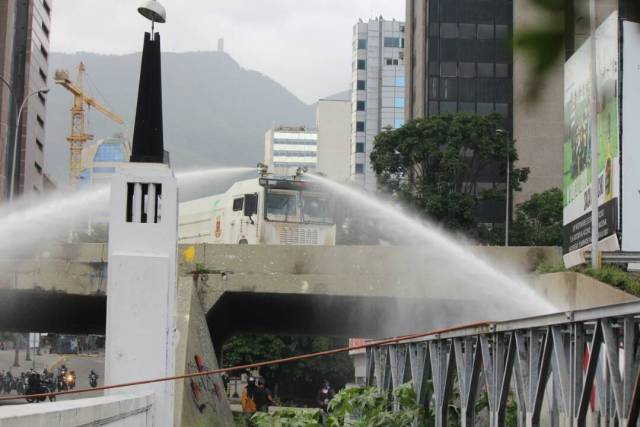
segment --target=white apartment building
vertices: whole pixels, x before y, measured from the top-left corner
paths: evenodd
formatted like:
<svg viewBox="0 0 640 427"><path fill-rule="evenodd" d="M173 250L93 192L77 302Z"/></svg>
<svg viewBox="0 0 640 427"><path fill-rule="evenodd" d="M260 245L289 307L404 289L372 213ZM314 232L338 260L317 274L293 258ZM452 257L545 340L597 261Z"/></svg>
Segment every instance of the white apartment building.
<svg viewBox="0 0 640 427"><path fill-rule="evenodd" d="M265 148L264 163L269 167L269 171L277 175L294 175L298 168L305 168L311 172L316 170L318 163L318 131L301 127L289 127L279 126L268 130L265 135Z"/></svg>
<svg viewBox="0 0 640 427"><path fill-rule="evenodd" d="M316 113L316 124L318 132L318 162L317 171L338 182L344 182L350 179L351 125L351 100L322 99L318 101Z"/></svg>
<svg viewBox="0 0 640 427"><path fill-rule="evenodd" d="M404 63L404 22L379 18L365 22L361 20L355 24L353 31L352 111L351 124L351 148L350 171L351 179L371 191L375 191L377 186L376 176L370 165L370 156L376 135L387 127L398 128L404 124L404 88L405 84Z"/></svg>

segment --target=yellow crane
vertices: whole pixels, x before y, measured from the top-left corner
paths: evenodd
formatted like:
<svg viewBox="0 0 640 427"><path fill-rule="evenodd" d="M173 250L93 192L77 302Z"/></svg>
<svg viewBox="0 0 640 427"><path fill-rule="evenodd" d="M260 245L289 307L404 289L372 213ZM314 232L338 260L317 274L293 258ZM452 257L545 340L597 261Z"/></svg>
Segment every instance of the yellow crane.
<svg viewBox="0 0 640 427"><path fill-rule="evenodd" d="M55 73L55 82L65 88L73 94L74 98L73 106L71 110L71 133L67 139L69 142L69 174L70 184L75 188L77 183L77 179L81 172L81 156L83 145L88 141L93 139L93 135L85 133L86 123L84 104L94 108L112 120L119 124L123 124L124 120L116 114L110 111L85 92L83 88L83 83L85 68L84 64L81 62L78 67L78 71L77 78L75 83L71 81L67 70L57 70Z"/></svg>

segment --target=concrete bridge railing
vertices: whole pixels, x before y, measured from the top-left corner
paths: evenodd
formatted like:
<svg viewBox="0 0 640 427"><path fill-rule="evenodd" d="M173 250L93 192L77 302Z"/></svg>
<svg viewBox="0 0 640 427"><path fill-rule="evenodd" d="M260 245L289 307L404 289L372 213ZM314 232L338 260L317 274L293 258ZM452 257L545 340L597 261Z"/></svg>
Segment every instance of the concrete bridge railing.
<svg viewBox="0 0 640 427"><path fill-rule="evenodd" d="M115 427L150 427L154 426L153 413L154 398L153 394L139 394L127 393L109 396L27 405L12 405L0 407L0 424L4 427L30 427L39 426L56 427L79 426L98 426L107 425Z"/></svg>

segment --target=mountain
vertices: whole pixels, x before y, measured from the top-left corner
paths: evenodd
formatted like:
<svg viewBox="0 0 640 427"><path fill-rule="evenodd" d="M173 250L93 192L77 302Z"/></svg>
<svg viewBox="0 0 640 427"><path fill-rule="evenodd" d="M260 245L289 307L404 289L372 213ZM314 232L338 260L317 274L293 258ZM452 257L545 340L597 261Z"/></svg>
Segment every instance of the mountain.
<svg viewBox="0 0 640 427"><path fill-rule="evenodd" d="M315 107L303 103L283 86L261 73L243 68L228 54L219 52L190 52L186 53L162 53L164 132L165 149L170 151L172 165L179 169L200 166L254 166L263 159L264 133L275 124L315 126ZM57 69L67 69L75 82L77 65L82 61L86 67L84 88L101 103L124 118L127 126L123 128L96 111L89 111L87 132L95 135L96 140L122 132L130 138L133 132L140 65L140 53L124 55L102 55L82 52L74 54L51 53L50 58L50 75ZM66 140L70 127L71 94L51 81L47 103L45 167L58 183L67 181L68 145Z"/></svg>
<svg viewBox="0 0 640 427"><path fill-rule="evenodd" d="M351 90L346 90L329 96L322 99L328 100L339 101L347 101L351 100Z"/></svg>

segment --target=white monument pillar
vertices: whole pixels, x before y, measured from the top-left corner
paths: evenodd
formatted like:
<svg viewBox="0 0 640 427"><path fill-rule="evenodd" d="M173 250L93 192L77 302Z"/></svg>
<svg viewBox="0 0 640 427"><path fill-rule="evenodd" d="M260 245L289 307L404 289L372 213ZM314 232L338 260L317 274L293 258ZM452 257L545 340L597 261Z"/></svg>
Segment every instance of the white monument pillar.
<svg viewBox="0 0 640 427"><path fill-rule="evenodd" d="M176 179L167 165L155 163L131 163L122 167L112 179L109 242L105 371L105 385L171 376L175 375L176 282L178 192ZM174 417L174 381L167 381L134 387L135 391L148 390L155 394L154 426L172 426ZM132 391L130 388L110 392Z"/></svg>

